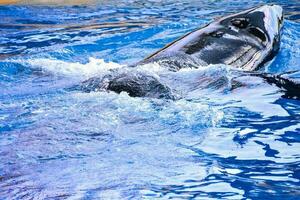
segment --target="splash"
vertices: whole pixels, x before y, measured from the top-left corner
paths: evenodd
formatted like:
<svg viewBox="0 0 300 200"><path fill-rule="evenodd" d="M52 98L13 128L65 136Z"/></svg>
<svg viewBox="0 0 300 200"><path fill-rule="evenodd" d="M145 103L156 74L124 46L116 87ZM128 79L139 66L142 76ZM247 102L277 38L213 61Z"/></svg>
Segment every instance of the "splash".
<svg viewBox="0 0 300 200"><path fill-rule="evenodd" d="M33 69L40 70L45 73L49 73L54 75L70 77L76 78L84 80L85 79L105 73L112 69L122 68L124 66L113 62L106 62L102 59L98 59L90 57L88 63L84 64L77 62L73 63L60 60L43 58L39 59L20 60L12 61L14 62L27 65L31 68Z"/></svg>

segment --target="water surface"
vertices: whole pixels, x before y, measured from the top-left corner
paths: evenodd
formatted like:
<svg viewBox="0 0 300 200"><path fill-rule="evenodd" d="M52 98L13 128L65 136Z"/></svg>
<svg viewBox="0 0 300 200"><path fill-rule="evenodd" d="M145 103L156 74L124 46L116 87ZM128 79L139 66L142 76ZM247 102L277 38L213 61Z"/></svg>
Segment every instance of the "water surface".
<svg viewBox="0 0 300 200"><path fill-rule="evenodd" d="M275 3L284 6L285 16L281 47L277 57L262 70L271 73L281 73L300 69L300 4L297 0L285 1L176 1L95 1L91 4L69 5L5 5L0 7L0 199L193 199L299 199L300 193L300 101L282 98L283 93L280 89L256 77L237 75L227 66L215 66L176 72L165 72L156 64L141 66L140 70L153 74L160 74L162 81L173 86L181 98L176 101L129 97L125 92L120 94L100 92L85 93L70 88L91 77L104 75L112 68L123 68L138 61L184 34L209 22L217 17L265 3ZM232 87L236 82L240 83L238 87Z"/></svg>

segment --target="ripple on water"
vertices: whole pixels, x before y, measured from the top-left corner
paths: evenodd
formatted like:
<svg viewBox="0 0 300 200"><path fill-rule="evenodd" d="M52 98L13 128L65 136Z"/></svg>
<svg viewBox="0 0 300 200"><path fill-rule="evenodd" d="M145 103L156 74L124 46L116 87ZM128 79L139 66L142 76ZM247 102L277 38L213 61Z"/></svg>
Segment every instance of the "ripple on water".
<svg viewBox="0 0 300 200"><path fill-rule="evenodd" d="M300 119L300 101L282 98L283 92L273 85L269 85L260 78L237 72L229 67L217 65L206 68L183 70L175 73L166 71L157 64L144 65L132 70L139 70L157 77L172 88L179 97L176 101L130 97L125 93L120 94L101 92L84 93L70 88L91 77L106 75L110 69L128 70L127 65L139 60L185 33L194 29L221 15L258 5L264 1L241 1L237 2L211 1L174 1L169 2L155 1L120 1L104 2L100 5L54 6L0 6L0 105L0 199L151 199L186 198L208 199L297 199L300 191L299 145ZM273 2L283 5L286 15L280 53L264 70L273 74L299 69L299 1L278 1Z"/></svg>

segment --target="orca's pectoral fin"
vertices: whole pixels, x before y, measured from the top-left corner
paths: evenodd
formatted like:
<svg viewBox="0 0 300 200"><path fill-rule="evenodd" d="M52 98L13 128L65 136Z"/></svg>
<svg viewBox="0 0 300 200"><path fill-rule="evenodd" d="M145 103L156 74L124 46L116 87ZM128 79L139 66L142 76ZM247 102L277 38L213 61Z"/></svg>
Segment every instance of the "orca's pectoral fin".
<svg viewBox="0 0 300 200"><path fill-rule="evenodd" d="M275 84L275 85L283 90L285 94L284 93L283 97L288 98L296 99L300 99L300 71L293 71L289 72L277 75L265 73L261 74L257 74L266 80L269 84Z"/></svg>

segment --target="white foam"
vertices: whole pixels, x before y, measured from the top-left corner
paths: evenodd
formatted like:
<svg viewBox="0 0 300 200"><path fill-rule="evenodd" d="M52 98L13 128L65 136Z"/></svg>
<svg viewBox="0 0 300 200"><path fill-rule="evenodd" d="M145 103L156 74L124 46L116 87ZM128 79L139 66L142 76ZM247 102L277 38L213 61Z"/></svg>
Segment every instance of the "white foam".
<svg viewBox="0 0 300 200"><path fill-rule="evenodd" d="M98 105L96 109L99 116L101 115L101 119L106 121L107 124L117 126L123 123L128 123L128 121L155 121L154 124L158 124L162 121L167 124L176 124L177 127L186 128L192 128L193 126L206 127L217 127L224 117L224 114L222 110L217 107L213 107L203 102L193 102L183 99L176 101L167 101L158 99L138 98L130 97L127 93L123 92L117 94L112 92L110 93L90 92L92 93L73 93L74 100L79 104L85 104L91 103L92 105L96 104Z"/></svg>
<svg viewBox="0 0 300 200"><path fill-rule="evenodd" d="M19 60L13 62L15 62L28 65L32 68L35 69L39 69L47 73L51 73L57 75L62 75L81 79L85 79L96 76L100 74L106 73L108 71L112 69L116 69L124 66L113 62L106 62L102 59L98 59L90 57L88 63L84 64L77 62L69 62L53 59L41 58L41 59Z"/></svg>

